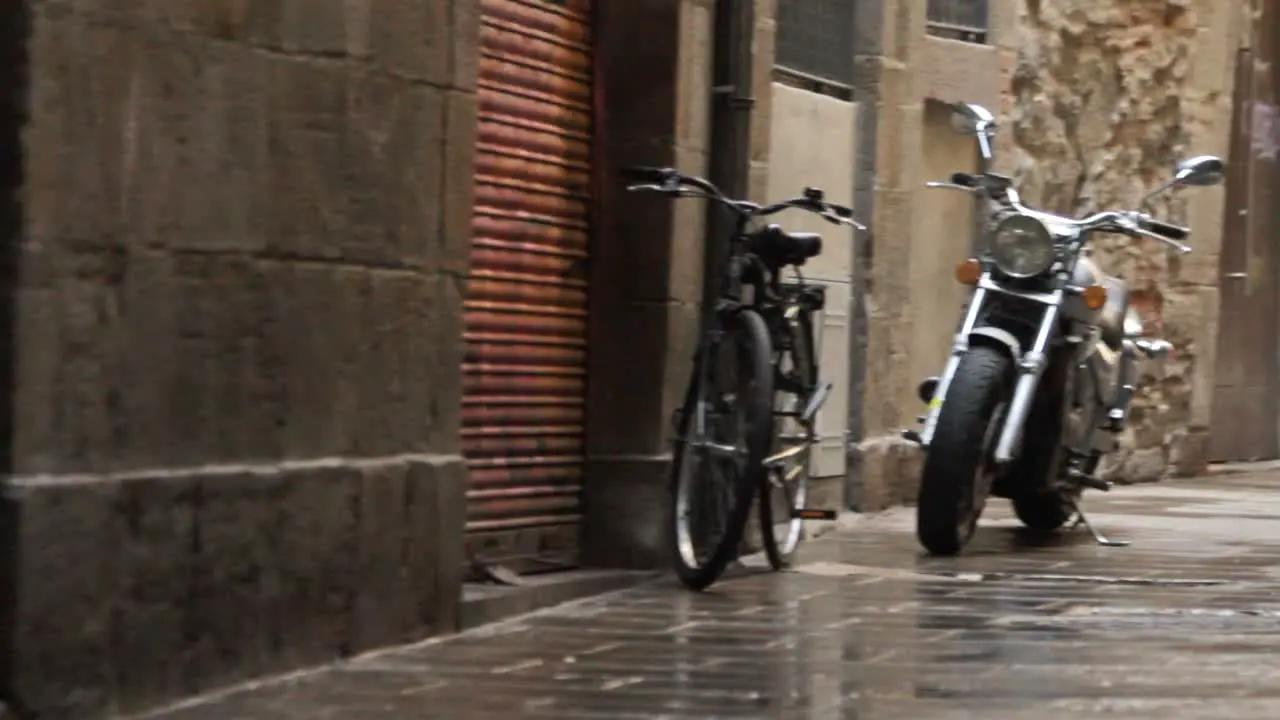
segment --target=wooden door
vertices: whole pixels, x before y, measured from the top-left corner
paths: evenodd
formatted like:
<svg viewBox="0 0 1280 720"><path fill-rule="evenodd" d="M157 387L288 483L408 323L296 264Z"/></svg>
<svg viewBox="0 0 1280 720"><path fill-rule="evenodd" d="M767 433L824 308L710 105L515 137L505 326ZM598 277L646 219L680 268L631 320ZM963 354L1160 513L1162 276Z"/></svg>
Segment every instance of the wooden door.
<svg viewBox="0 0 1280 720"><path fill-rule="evenodd" d="M1237 69L1233 129L1220 276L1221 305L1210 444L1210 461L1274 460L1280 453L1278 358L1278 314L1277 247L1280 232L1280 167L1277 163L1277 145L1280 141L1280 88L1270 66L1276 61L1280 37L1280 2L1270 0L1257 22L1251 49L1241 51Z"/></svg>

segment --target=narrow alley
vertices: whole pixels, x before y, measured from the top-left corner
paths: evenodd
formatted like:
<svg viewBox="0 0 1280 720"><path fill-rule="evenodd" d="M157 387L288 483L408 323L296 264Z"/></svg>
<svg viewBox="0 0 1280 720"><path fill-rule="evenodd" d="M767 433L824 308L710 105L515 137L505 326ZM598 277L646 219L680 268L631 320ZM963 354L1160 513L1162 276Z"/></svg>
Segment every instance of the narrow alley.
<svg viewBox="0 0 1280 720"><path fill-rule="evenodd" d="M1094 521L1105 534L1134 541L1127 549L1098 547L1082 527L1045 544L1021 536L1002 501L996 501L968 555L953 560L923 558L913 537L911 509L899 509L860 520L812 544L794 573L743 569L702 595L689 594L665 577L641 587L556 608L440 641L370 655L328 669L188 702L148 717L177 720L480 718L1037 718L1280 718L1280 599L1280 496L1275 492L1280 470L1254 467L1194 480L1123 488L1090 498Z"/></svg>

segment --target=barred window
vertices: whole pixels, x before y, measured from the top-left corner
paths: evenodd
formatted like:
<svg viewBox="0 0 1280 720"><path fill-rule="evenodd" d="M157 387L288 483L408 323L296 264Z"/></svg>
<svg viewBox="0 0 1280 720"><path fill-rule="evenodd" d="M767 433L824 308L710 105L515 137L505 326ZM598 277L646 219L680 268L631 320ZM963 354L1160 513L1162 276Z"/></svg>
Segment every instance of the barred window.
<svg viewBox="0 0 1280 720"><path fill-rule="evenodd" d="M776 64L785 69L846 85L852 83L854 70L854 0L777 0Z"/></svg>
<svg viewBox="0 0 1280 720"><path fill-rule="evenodd" d="M986 43L989 30L988 0L928 0L927 11L928 30L930 34L961 41L982 44Z"/></svg>

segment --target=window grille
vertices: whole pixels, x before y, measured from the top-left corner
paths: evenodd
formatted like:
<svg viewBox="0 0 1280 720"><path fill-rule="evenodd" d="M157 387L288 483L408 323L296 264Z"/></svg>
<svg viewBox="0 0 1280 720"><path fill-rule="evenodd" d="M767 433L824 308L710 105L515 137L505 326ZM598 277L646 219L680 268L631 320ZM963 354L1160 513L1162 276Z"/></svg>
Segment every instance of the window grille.
<svg viewBox="0 0 1280 720"><path fill-rule="evenodd" d="M843 85L852 85L854 72L854 0L777 0L776 64L782 69Z"/></svg>
<svg viewBox="0 0 1280 720"><path fill-rule="evenodd" d="M928 0L927 11L928 32L933 35L971 43L986 44L989 31L988 0Z"/></svg>

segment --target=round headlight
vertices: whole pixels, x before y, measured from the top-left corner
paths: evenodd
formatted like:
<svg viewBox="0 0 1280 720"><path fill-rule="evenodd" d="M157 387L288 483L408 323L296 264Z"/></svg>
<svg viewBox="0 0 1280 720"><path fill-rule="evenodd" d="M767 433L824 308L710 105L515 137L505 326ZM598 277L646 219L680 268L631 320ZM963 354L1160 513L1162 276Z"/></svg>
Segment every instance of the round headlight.
<svg viewBox="0 0 1280 720"><path fill-rule="evenodd" d="M1052 267L1057 255L1055 243L1049 229L1037 219L1021 214L1008 216L997 225L992 237L991 248L992 257L998 270L1009 277L1026 278L1040 275Z"/></svg>

